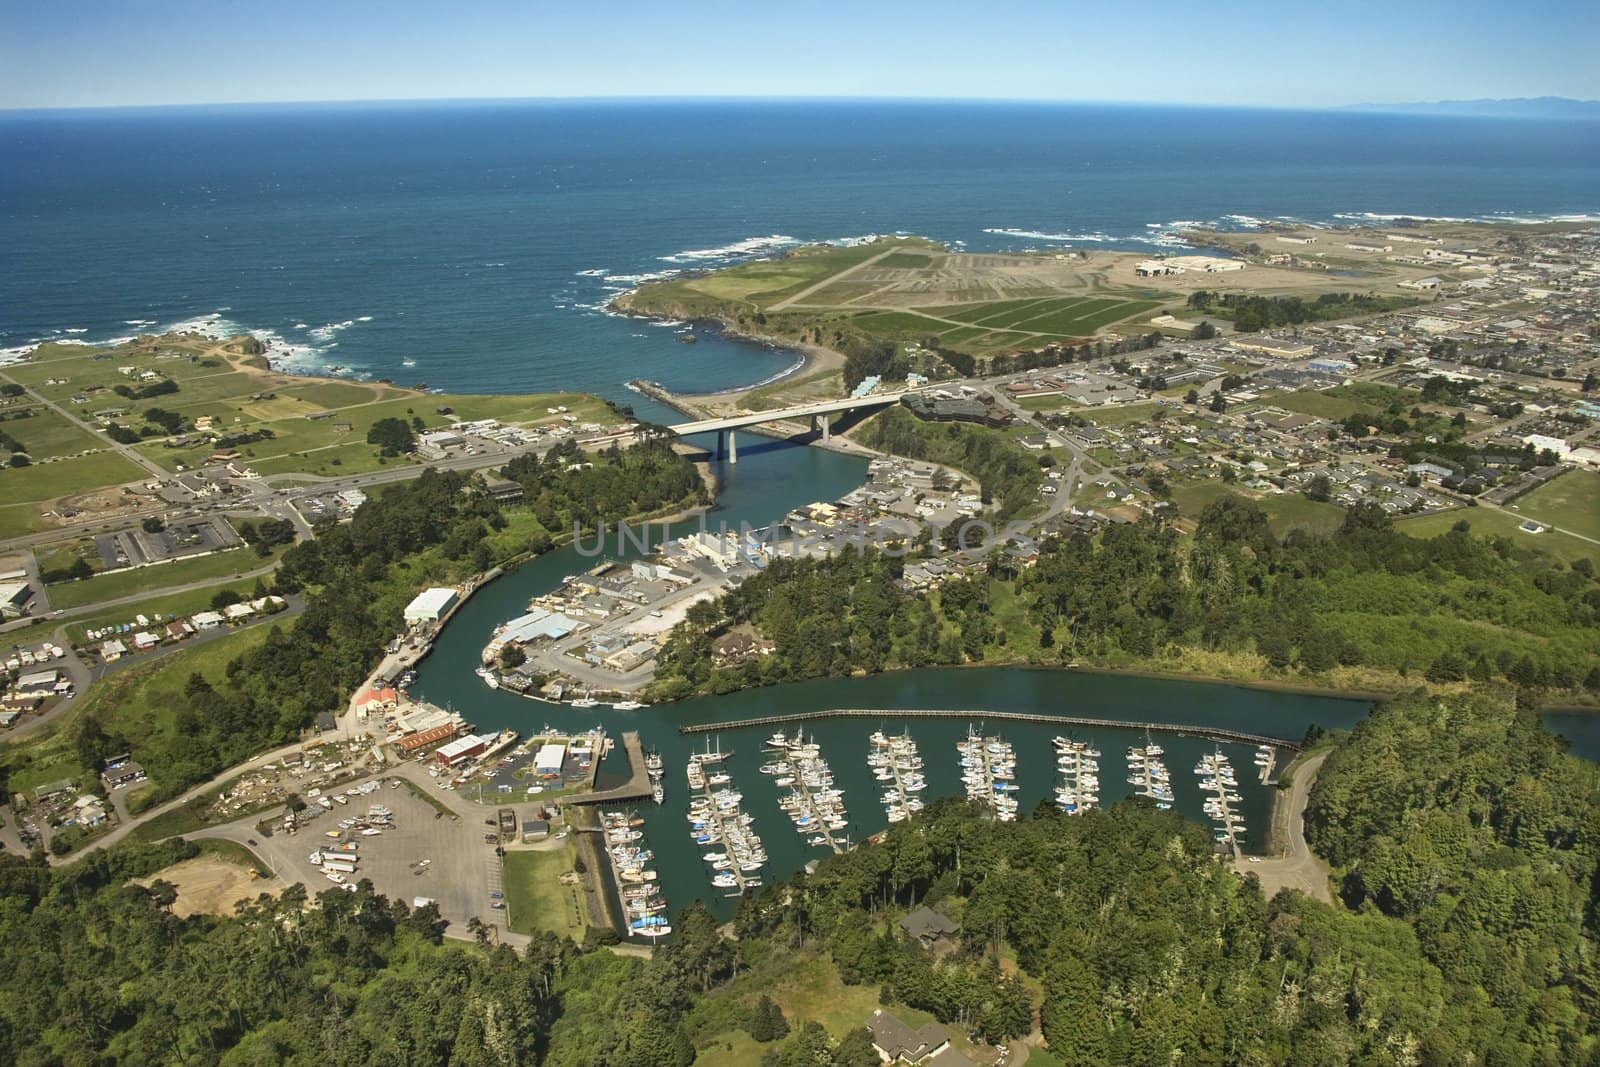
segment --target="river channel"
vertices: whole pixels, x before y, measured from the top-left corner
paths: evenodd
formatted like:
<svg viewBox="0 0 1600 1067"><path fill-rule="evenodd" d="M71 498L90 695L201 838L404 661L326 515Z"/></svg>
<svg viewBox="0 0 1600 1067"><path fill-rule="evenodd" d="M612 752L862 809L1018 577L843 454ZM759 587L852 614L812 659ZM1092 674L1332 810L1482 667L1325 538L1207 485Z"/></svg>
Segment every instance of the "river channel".
<svg viewBox="0 0 1600 1067"><path fill-rule="evenodd" d="M1222 727L1298 739L1310 723L1348 728L1367 712L1365 701L1171 680L1057 670L949 669L897 672L865 678L811 681L632 711L554 705L487 688L473 672L494 626L524 610L528 600L597 562L568 547L533 561L482 589L458 611L419 670L413 691L419 697L460 712L481 730L603 727L616 739L626 729L640 730L645 747L660 750L666 764L666 803L640 807L661 886L674 911L696 898L706 899L721 916L733 908L713 887L685 819L689 796L684 771L689 752L710 742L732 753L726 765L771 859L763 878L771 885L827 851L807 845L780 810L774 780L759 772L768 729L748 729L690 736L679 735L678 726L841 708L906 709L972 709L971 724L985 727L984 710L1073 715ZM735 464L720 464L718 504L703 520L708 526L769 523L806 501L834 499L862 483L865 461L812 447L751 439ZM876 727L896 734L908 728L920 747L928 785L924 799L961 794L957 742L968 726L967 719L897 720L891 713L880 720L832 719L808 724L843 791L850 821L849 839L858 842L886 826L886 814L867 764L868 736ZM1066 729L1038 723L989 722L985 732L998 733L1017 747L1021 811L1030 811L1058 785L1050 738L1060 733L1091 741L1101 749L1101 801L1106 806L1129 794L1124 750L1144 740L1143 732L1112 729ZM1160 733L1179 811L1200 820L1202 797L1191 768L1214 745L1200 738ZM1261 846L1270 792L1256 781L1250 744L1222 745L1237 770L1250 847ZM620 744L602 769L601 786L626 776ZM673 527L674 536L699 528L697 520Z"/></svg>

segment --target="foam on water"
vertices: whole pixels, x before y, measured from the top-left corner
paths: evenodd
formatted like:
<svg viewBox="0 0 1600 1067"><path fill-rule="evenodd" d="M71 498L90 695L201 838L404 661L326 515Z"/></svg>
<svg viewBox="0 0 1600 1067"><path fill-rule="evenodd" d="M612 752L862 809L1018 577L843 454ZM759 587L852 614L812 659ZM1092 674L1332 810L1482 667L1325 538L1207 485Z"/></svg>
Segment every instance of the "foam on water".
<svg viewBox="0 0 1600 1067"><path fill-rule="evenodd" d="M794 246L803 243L796 238L787 235L775 234L773 235L752 237L714 248L686 250L658 257L661 261L673 263L694 263L701 264L717 260L728 260L769 254L780 249Z"/></svg>

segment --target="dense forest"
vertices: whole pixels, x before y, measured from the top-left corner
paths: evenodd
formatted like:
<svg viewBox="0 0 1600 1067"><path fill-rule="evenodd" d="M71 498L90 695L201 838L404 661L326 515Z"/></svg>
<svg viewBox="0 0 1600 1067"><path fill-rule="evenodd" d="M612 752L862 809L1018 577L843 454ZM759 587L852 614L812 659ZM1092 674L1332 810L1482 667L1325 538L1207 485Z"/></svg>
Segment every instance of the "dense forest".
<svg viewBox="0 0 1600 1067"><path fill-rule="evenodd" d="M905 667L1015 660L1155 665L1184 650L1244 656L1263 674L1314 678L1342 666L1369 669L1393 681L1409 677L1441 683L1507 681L1521 688L1600 694L1600 584L1586 559L1570 565L1517 548L1505 538L1477 539L1465 524L1429 540L1399 534L1383 511L1364 506L1350 510L1341 528L1324 538L1297 531L1279 540L1255 503L1230 494L1206 506L1191 537L1156 518L1042 543L1036 565L1026 568L1001 555L930 594L909 595L896 584L906 560L849 551L826 560L777 561L727 597L692 614L674 631L658 668L657 699L814 677ZM728 626L750 623L776 643L775 652L756 661L718 667L711 661L711 640ZM1012 603L1003 617L993 606L1002 595Z"/></svg>
<svg viewBox="0 0 1600 1067"><path fill-rule="evenodd" d="M687 1066L697 1053L748 1033L763 1064L869 1067L876 1059L853 1013L823 1029L782 992L784 975L820 975L842 998L926 1014L979 1043L1039 1032L1057 1061L1073 1064L1572 1064L1597 1062L1596 863L1600 856L1600 768L1565 755L1532 715L1495 701L1418 696L1381 706L1332 752L1312 792L1308 830L1331 859L1345 899L1327 905L1287 890L1270 899L1215 858L1208 830L1138 799L1073 818L1045 806L1016 824L997 824L966 802L942 801L880 838L741 902L729 937L697 902L675 919L676 935L646 960L540 935L522 954L485 943L445 942L438 914L360 891L262 898L229 917L175 917L172 887L148 877L197 850L182 841L101 852L54 871L34 857L0 856L0 1061L22 1064L121 1062ZM900 932L896 920L915 907L932 905L960 926L951 952L931 953Z"/></svg>

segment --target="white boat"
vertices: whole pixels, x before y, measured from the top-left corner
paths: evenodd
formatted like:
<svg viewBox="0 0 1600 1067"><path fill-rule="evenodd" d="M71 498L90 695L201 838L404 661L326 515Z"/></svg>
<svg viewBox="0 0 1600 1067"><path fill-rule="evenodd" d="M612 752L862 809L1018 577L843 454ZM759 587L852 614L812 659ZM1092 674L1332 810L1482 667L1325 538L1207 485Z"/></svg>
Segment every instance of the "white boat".
<svg viewBox="0 0 1600 1067"><path fill-rule="evenodd" d="M491 689L499 689L500 682L497 673L488 667L478 667L475 672Z"/></svg>
<svg viewBox="0 0 1600 1067"><path fill-rule="evenodd" d="M637 710L646 706L638 701L626 700L628 701L617 702L612 705L615 710Z"/></svg>
<svg viewBox="0 0 1600 1067"><path fill-rule="evenodd" d="M592 708L598 706L598 700L585 697L572 700L570 703L573 708Z"/></svg>

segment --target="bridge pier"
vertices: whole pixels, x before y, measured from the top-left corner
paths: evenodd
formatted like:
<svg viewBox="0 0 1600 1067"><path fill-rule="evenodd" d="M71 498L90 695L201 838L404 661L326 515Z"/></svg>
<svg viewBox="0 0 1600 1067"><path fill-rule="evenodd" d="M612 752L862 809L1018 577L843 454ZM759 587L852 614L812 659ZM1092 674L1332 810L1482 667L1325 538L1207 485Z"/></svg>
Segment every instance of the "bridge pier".
<svg viewBox="0 0 1600 1067"><path fill-rule="evenodd" d="M729 463L737 463L737 455L736 437L734 429L718 430L717 443L717 456L719 460L725 459Z"/></svg>
<svg viewBox="0 0 1600 1067"><path fill-rule="evenodd" d="M814 434L820 429L821 435L821 440L825 442L831 440L831 421L827 414L812 414L811 419L811 429Z"/></svg>

